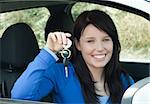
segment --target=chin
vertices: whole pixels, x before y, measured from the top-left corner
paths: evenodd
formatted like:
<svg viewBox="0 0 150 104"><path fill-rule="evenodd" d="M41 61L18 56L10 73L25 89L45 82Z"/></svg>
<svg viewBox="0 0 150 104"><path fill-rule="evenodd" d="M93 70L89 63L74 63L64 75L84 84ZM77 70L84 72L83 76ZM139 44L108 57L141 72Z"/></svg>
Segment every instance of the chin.
<svg viewBox="0 0 150 104"><path fill-rule="evenodd" d="M99 68L104 68L106 64L104 64L100 63L102 64L93 65L94 67Z"/></svg>

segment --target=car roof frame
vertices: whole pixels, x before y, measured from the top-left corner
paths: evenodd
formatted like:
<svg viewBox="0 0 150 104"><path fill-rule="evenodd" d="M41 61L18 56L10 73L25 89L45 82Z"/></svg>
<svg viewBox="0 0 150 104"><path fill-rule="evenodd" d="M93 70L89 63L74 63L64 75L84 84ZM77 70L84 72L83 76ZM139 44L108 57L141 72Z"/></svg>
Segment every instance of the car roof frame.
<svg viewBox="0 0 150 104"><path fill-rule="evenodd" d="M117 1L119 0L56 0L58 1L54 0L27 0L1 0L0 3L0 11L1 13L11 11L23 9L27 9L37 7L43 7L43 6L47 7L51 5L66 4L70 4L72 5L78 2L82 2L93 3L107 6L115 8L126 11L139 15L147 19L148 20L150 20L150 13L146 11L141 10L133 7L132 8L130 4L129 7L126 3L125 5L120 3L120 2ZM148 1L147 3L149 3Z"/></svg>

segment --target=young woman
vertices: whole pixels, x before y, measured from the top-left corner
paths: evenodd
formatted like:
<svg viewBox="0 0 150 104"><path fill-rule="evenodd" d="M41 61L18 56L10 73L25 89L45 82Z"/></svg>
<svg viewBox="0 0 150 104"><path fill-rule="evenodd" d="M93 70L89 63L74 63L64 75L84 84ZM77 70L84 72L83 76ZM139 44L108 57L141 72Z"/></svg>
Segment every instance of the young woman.
<svg viewBox="0 0 150 104"><path fill-rule="evenodd" d="M121 47L120 48L120 43L118 39L118 34L115 26L112 20L109 15L104 12L96 10L86 11L80 14L75 23L73 32L72 37L70 33L57 32L49 33L46 45L37 56L33 62L31 62L25 71L16 82L12 90L12 98L18 99L39 100L50 93L52 93L53 98L53 102L60 103L98 103L103 104L120 103L122 96L124 92L130 85L134 83L133 79L124 71L122 69L119 65L119 55ZM66 78L66 72L65 72L63 63L57 63L58 58L56 54L59 51L63 49L65 45L71 42L72 40L72 56L70 61L68 65L68 74Z"/></svg>

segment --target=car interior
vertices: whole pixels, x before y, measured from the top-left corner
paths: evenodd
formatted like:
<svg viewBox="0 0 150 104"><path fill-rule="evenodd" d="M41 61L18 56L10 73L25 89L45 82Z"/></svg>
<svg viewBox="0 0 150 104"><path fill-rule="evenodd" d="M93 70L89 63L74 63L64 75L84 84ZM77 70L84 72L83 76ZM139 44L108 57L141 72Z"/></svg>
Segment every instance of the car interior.
<svg viewBox="0 0 150 104"><path fill-rule="evenodd" d="M24 23L17 23L10 26L4 31L0 40L0 93L0 98L10 98L10 93L14 83L16 80L22 73L26 68L28 64L32 61L39 52L40 50L37 40L34 33L32 29L28 24ZM1 8L0 11L2 13L19 10L26 9L30 8L45 7L50 11L51 15L48 19L46 24L45 31L45 41L46 41L48 33L50 32L57 31L72 32L73 23L74 21L71 15L71 9L73 5L77 2L78 2L77 0L73 0L67 1L69 0L51 1L46 1L46 2L38 0L37 1L27 2L28 1L16 2L6 2L3 0L0 3ZM143 79L144 78L149 77L150 63L146 62L131 62L121 61L121 66L132 76L135 81L136 82ZM131 12L137 15L139 15L143 17L149 21L149 19L150 21L149 14L131 7L132 8L123 5L106 1L100 0L99 1L95 0L81 0L80 2L85 2L94 3L102 5L104 5L116 8L126 11ZM43 98L43 100L41 101L49 102L51 101L51 97L50 93L47 97Z"/></svg>
<svg viewBox="0 0 150 104"><path fill-rule="evenodd" d="M23 23L17 23L7 28L2 37L1 42L2 55L1 60L1 76L3 80L2 81L2 97L10 97L10 93L9 93L12 86L17 77L23 72L30 61L34 59L34 58L39 52L39 47L33 31L32 30L27 24Z"/></svg>

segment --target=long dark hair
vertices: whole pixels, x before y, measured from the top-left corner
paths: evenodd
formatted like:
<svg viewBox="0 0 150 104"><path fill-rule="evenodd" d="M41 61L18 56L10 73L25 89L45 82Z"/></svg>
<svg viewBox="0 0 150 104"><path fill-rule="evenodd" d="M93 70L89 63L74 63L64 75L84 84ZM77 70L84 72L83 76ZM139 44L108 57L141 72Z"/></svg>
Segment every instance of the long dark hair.
<svg viewBox="0 0 150 104"><path fill-rule="evenodd" d="M118 34L115 26L112 20L109 15L108 15L104 12L97 10L93 10L91 11L86 11L80 14L76 20L74 26L73 33L73 52L72 61L75 68L75 71L78 78L80 82L84 97L86 103L99 103L96 92L95 91L94 83L92 75L87 66L82 56L80 50L79 52L75 46L75 41L74 41L76 38L78 42L82 33L86 27L87 25L91 24L98 28L99 29L104 31L112 38L113 44L113 52L112 56L110 60L106 65L103 73L105 76L104 85L105 91L106 89L106 83L107 83L110 95L110 99L112 103L116 103L120 102L122 96L124 92L124 88L120 77L123 72L126 76L128 74L122 70L119 65L119 55L121 47L120 44L118 37Z"/></svg>

